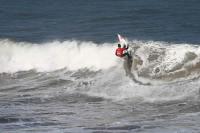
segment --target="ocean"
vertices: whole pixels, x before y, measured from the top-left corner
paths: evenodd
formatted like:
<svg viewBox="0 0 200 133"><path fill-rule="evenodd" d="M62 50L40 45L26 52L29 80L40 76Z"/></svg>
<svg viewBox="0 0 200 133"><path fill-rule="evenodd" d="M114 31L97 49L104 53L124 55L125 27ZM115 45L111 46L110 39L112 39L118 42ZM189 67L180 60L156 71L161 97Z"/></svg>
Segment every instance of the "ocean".
<svg viewBox="0 0 200 133"><path fill-rule="evenodd" d="M196 0L120 0L75 0L44 0L40 1L26 0L0 0L0 133L42 133L46 132L51 133L164 133L200 133L200 36L200 1ZM120 34L127 39L133 57L132 62L129 68L126 60L115 56L115 51L118 43L117 34Z"/></svg>

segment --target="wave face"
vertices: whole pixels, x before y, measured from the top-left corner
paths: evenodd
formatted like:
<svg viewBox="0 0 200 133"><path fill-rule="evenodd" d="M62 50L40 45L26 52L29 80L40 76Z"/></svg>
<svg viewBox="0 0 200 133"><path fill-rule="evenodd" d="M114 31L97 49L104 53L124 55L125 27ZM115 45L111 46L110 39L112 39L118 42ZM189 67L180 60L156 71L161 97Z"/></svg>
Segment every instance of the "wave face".
<svg viewBox="0 0 200 133"><path fill-rule="evenodd" d="M0 73L5 72L7 73L12 72L10 73L21 71L25 71L33 69L40 72L47 71L52 71L57 70L62 68L66 68L70 70L76 70L86 68L93 69L91 70L105 69L114 66L116 63L116 58L113 54L113 46L108 44L97 45L97 44L90 42L68 41L61 42L55 41L50 43L38 44L34 44L22 42L15 42L7 40L0 40Z"/></svg>

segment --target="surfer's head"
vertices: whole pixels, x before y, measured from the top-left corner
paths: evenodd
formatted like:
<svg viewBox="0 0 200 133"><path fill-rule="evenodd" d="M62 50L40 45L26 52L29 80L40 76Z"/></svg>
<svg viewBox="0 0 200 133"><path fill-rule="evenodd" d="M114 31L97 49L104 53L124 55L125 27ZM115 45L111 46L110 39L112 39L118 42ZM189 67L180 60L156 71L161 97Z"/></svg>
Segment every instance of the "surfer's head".
<svg viewBox="0 0 200 133"><path fill-rule="evenodd" d="M121 48L121 44L118 44L118 47Z"/></svg>

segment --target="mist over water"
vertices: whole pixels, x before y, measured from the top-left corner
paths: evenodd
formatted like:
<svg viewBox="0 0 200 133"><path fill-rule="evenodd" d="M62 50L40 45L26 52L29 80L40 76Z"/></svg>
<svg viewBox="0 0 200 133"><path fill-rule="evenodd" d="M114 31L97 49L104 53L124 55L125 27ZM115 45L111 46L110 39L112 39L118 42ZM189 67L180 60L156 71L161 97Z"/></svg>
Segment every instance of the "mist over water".
<svg viewBox="0 0 200 133"><path fill-rule="evenodd" d="M52 0L34 1L20 0L22 1L14 1L0 0L0 132L5 133L21 133L34 132L41 133L45 132L56 133L65 132L106 133L127 133L131 132L146 133L199 133L200 117L200 105L199 101L200 89L200 71L200 51L199 28L200 2L197 0L186 1L182 0L177 1L167 0L136 0L132 1L104 0L98 1L90 0L80 1L64 0L56 1ZM115 52L118 43L116 37L118 33L127 37L133 57L131 68L127 67L126 60L116 57Z"/></svg>

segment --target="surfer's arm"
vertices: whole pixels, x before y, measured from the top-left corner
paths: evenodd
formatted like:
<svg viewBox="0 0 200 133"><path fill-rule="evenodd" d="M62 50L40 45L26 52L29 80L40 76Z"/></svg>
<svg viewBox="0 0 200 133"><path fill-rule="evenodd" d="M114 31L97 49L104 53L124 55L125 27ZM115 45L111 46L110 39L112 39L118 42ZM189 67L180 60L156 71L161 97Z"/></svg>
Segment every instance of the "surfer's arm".
<svg viewBox="0 0 200 133"><path fill-rule="evenodd" d="M125 49L127 50L129 47L128 43Z"/></svg>
<svg viewBox="0 0 200 133"><path fill-rule="evenodd" d="M129 48L129 44L127 44L127 50Z"/></svg>

